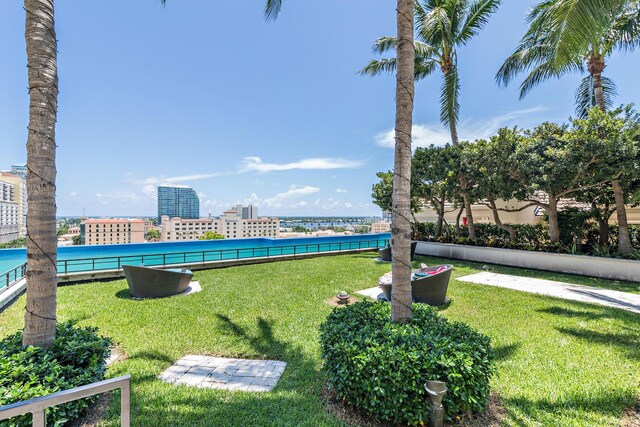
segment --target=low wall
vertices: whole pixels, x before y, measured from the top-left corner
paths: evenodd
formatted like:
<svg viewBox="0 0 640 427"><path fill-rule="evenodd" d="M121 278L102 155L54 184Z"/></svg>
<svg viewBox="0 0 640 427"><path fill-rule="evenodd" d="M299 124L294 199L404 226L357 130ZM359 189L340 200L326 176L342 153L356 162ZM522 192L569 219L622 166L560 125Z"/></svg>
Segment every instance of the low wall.
<svg viewBox="0 0 640 427"><path fill-rule="evenodd" d="M419 242L416 248L416 254L445 258L487 263L509 266L549 271L601 278L636 282L640 280L640 261L579 255L562 254L497 248L461 245L429 242Z"/></svg>

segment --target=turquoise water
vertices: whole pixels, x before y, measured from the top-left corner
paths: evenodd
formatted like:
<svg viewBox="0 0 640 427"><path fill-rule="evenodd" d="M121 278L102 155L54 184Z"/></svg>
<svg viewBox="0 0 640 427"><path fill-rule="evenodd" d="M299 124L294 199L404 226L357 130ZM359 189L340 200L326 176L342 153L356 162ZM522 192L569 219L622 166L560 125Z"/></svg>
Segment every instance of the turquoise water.
<svg viewBox="0 0 640 427"><path fill-rule="evenodd" d="M322 252L384 246L391 234L366 234L361 235L283 239L262 238L177 242L62 247L58 249L58 273L65 273L114 269L119 268L123 265L141 265L152 266L157 265L205 262L229 259L285 255L297 253ZM2 249L0 253L0 272L6 272L26 262L26 249ZM0 276L0 288L4 285Z"/></svg>

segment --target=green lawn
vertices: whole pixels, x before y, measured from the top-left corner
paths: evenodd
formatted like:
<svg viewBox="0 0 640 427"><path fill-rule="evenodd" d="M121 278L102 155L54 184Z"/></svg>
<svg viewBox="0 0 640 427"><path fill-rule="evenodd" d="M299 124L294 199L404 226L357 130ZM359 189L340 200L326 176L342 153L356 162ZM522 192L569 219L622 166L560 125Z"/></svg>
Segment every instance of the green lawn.
<svg viewBox="0 0 640 427"><path fill-rule="evenodd" d="M127 354L129 358L111 366L109 376L131 374L133 378L133 426L334 426L343 425L326 411L321 396L323 380L320 370L318 326L332 309L324 301L344 289L351 293L375 285L378 277L390 269L390 265L373 261L374 254L358 254L256 265L198 272L196 277L205 289L200 293L184 297L138 301L129 299L125 280L79 284L59 288L59 320L73 319L84 325L97 325L104 335L111 336ZM506 410L505 426L617 426L622 412L640 397L640 324L638 315L619 310L566 301L487 286L469 284L453 280L449 288L452 304L441 312L451 319L464 321L491 337L498 356L498 372L493 381L493 389L500 395ZM200 354L285 360L289 365L274 392L264 394L207 390L164 384L156 377L173 362L186 354ZM22 326L24 296L0 315L0 337L11 333ZM456 276L479 272L478 265L453 261ZM103 425L118 426L118 404L114 403ZM611 282L599 281L601 287L616 287ZM536 273L536 277L551 278L550 274ZM512 273L524 274L524 270L508 269ZM433 264L436 259L418 259ZM571 276L552 275L557 280Z"/></svg>

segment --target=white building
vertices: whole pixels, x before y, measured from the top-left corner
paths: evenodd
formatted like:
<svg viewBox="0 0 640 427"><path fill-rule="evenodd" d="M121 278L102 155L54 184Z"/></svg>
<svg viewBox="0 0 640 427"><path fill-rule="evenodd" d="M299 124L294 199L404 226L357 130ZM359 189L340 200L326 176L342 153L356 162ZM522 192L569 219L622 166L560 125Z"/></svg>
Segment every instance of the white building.
<svg viewBox="0 0 640 427"><path fill-rule="evenodd" d="M0 173L0 180L12 184L14 188L13 191L12 201L17 203L18 209L18 231L19 237L26 237L26 223L28 207L27 202L26 174L22 174L21 170L19 170L21 174L13 173L13 169L11 173L4 172ZM14 164L13 168L18 168Z"/></svg>
<svg viewBox="0 0 640 427"><path fill-rule="evenodd" d="M7 243L16 239L19 238L19 216L18 203L14 201L15 195L15 189L12 183L0 180L0 243Z"/></svg>
<svg viewBox="0 0 640 427"><path fill-rule="evenodd" d="M190 240L198 240L205 232L214 232L222 235L227 239L257 237L270 237L275 238L279 237L280 229L280 220L277 218L267 218L269 217L243 219L241 214L240 215L236 208L225 211L219 218L184 219L179 217L170 218L166 215L161 218L161 241Z"/></svg>

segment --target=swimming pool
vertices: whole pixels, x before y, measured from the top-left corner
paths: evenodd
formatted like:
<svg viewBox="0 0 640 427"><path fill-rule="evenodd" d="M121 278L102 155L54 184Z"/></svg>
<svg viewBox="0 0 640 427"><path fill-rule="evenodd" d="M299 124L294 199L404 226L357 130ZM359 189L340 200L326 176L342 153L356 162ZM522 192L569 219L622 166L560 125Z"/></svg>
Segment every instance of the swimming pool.
<svg viewBox="0 0 640 427"><path fill-rule="evenodd" d="M259 238L176 242L109 245L75 246L58 248L58 259L57 266L59 274L103 270L120 269L122 265L136 265L155 266L159 265L201 263L245 258L268 257L297 254L384 247L388 242L391 234L368 234L344 236L317 237L286 239ZM26 249L2 249L0 253L0 272L6 272L15 268L26 262ZM4 273L0 277L0 288L5 287Z"/></svg>

